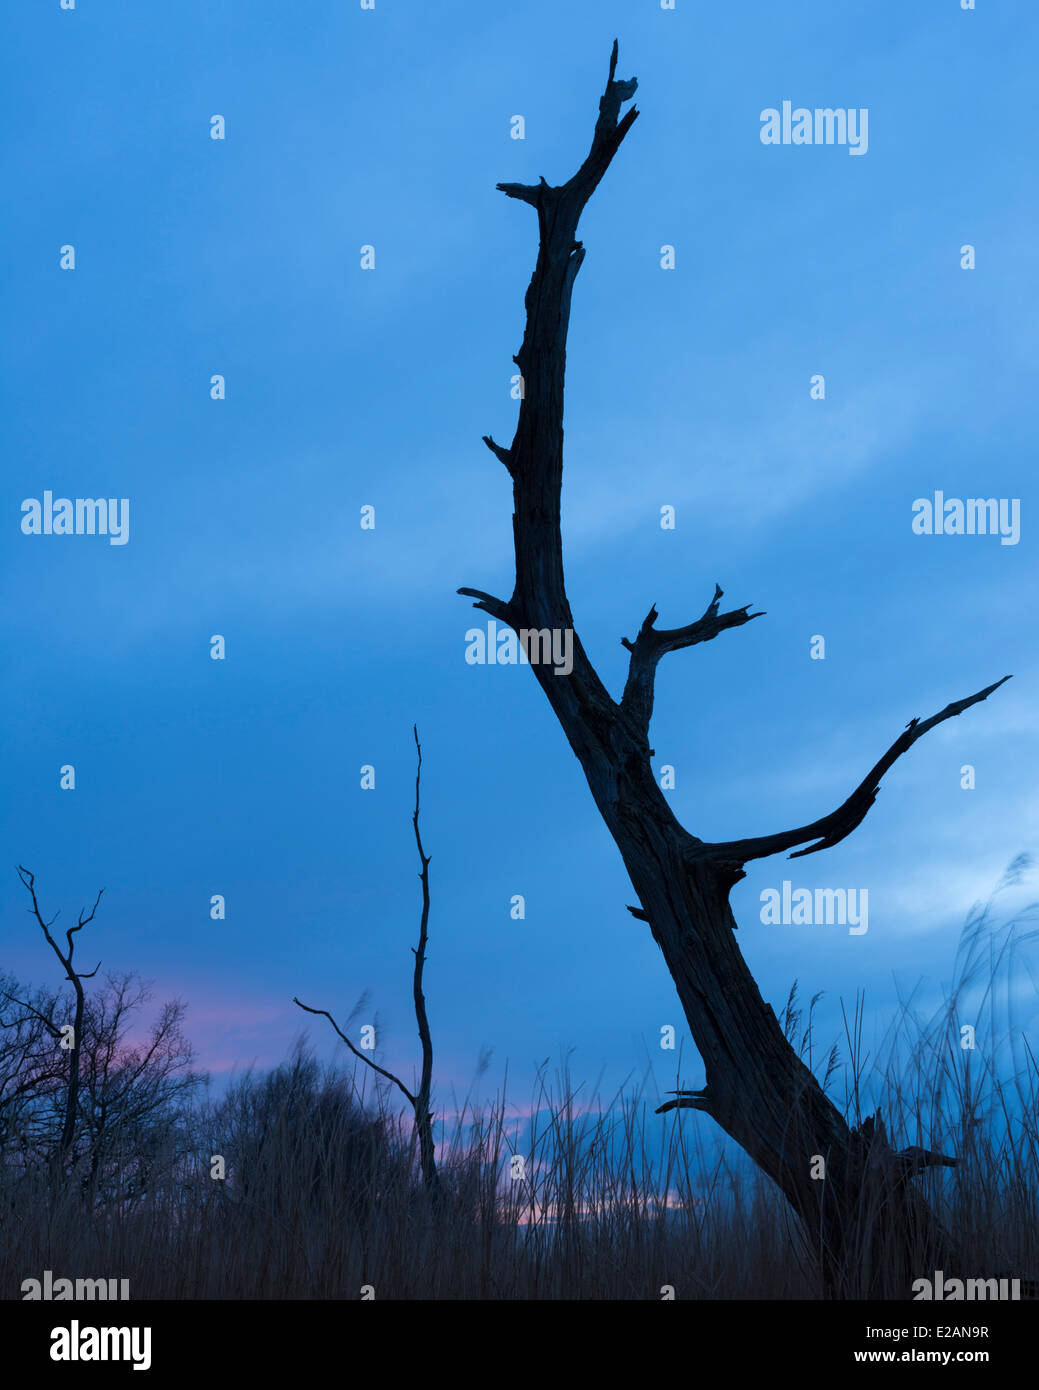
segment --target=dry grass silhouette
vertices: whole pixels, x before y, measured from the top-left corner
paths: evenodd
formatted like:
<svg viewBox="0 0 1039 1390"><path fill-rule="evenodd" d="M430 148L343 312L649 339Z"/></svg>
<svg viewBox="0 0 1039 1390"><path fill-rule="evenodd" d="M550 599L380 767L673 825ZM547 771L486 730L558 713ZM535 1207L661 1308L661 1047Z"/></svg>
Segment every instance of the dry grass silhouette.
<svg viewBox="0 0 1039 1390"><path fill-rule="evenodd" d="M816 1298L823 1293L811 1233L799 1227L782 1196L741 1156L718 1158L709 1122L694 1113L654 1114L661 1097L649 1079L609 1102L586 1098L563 1067L552 1082L543 1071L521 1121L504 1097L475 1110L464 1100L437 1133L442 1199L432 1206L423 1191L412 1126L391 1108L391 1091L371 1091L368 1071L353 1076L318 1062L302 1044L286 1064L266 1076L244 1075L220 1098L194 1107L192 1154L151 1155L149 1187L88 1203L74 1183L55 1192L45 1173L27 1173L8 1161L0 1174L0 1289L4 1298L19 1298L21 1280L43 1275L126 1277L134 1299L356 1299L367 1284L379 1298L564 1299L657 1299L666 1285L680 1298ZM1022 948L1039 933L1027 929L1033 908L999 920L998 894L1019 882L1028 860L1016 859L991 900L972 909L962 933L952 985L939 1009L924 1017L916 995L907 999L875 1056L863 1049L863 998L845 1015L845 1037L819 1051L813 1002L802 1012L792 991L783 1020L787 1034L851 1121L880 1110L892 1141L958 1155L956 1168L927 1170L917 1181L965 1256L960 1278L1039 1274L1039 1069L1026 1037L1012 1023L1021 1007ZM226 1181L209 1176L213 1154L227 1158ZM977 1030L974 1050L960 1046L965 1023ZM516 1177L512 1161L520 1131L524 1172ZM883 1220L883 1213L862 1212L862 1221Z"/></svg>

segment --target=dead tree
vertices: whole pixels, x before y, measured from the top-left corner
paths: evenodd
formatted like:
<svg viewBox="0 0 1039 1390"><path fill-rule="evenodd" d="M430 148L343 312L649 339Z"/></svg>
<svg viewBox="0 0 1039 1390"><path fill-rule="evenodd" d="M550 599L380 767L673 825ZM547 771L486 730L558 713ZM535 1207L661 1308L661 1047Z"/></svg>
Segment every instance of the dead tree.
<svg viewBox="0 0 1039 1390"><path fill-rule="evenodd" d="M949 1242L909 1179L926 1165L950 1161L921 1150L897 1154L889 1145L880 1122L852 1130L790 1046L771 1007L763 999L737 945L729 895L750 861L786 851L803 856L835 845L858 826L874 802L884 773L928 730L990 696L1001 680L923 720L913 719L840 807L807 826L723 843L700 840L678 823L652 773L649 734L657 664L666 654L701 643L763 615L744 607L722 613L719 586L701 617L682 627L659 629L654 605L633 641L622 639L631 659L620 703L610 697L578 638L564 584L560 515L566 344L572 291L586 251L576 236L580 216L638 115L634 106L621 118L621 106L635 94L636 79L618 81L616 41L589 153L578 171L562 185L503 183L499 190L536 210L539 229L538 259L525 297L526 327L516 362L524 383L517 426L509 448L483 437L512 480L515 587L507 600L470 587L457 591L476 599L474 606L544 646L547 631L572 632L573 666L569 675L532 657L530 665L583 769L597 807L618 848L641 906L629 909L649 926L670 971L707 1076L704 1089L683 1093L663 1108L691 1108L709 1114L779 1186L800 1218L818 1254L826 1292L832 1296L907 1294L910 1280L949 1259ZM810 1176L817 1154L825 1159L825 1181Z"/></svg>
<svg viewBox="0 0 1039 1390"><path fill-rule="evenodd" d="M397 1086L413 1109L419 1145L424 1186L430 1197L436 1199L439 1194L439 1177L436 1164L430 1107L433 1060L433 1049L423 989L423 976L426 957L430 900L428 866L432 859L425 855L419 829L420 787L422 757L417 727L412 726L417 754L417 762L413 827L421 868L422 906L418 946L412 949L415 960L413 974L413 1000L422 1053L419 1089L414 1093L395 1075L379 1066L352 1043L328 1011L311 1008L294 997L294 1002L303 1010L326 1017L351 1052L373 1070Z"/></svg>
<svg viewBox="0 0 1039 1390"><path fill-rule="evenodd" d="M66 948L64 952L49 930L60 913L48 921L44 920L37 898L33 873L19 865L17 872L31 899L30 913L34 916L73 987L75 999L71 1037L50 1018L39 1012L27 1001L13 1000L35 1017L60 1047L67 1047L69 1054L69 1070L65 1098L63 1124L57 1148L51 1159L56 1171L60 1171L73 1144L79 1103L80 1077L80 1054L86 998L83 982L97 975L101 962L89 974L77 971L73 963L75 944L73 936L93 920L104 889L100 889L89 913L80 912L77 923L66 930Z"/></svg>

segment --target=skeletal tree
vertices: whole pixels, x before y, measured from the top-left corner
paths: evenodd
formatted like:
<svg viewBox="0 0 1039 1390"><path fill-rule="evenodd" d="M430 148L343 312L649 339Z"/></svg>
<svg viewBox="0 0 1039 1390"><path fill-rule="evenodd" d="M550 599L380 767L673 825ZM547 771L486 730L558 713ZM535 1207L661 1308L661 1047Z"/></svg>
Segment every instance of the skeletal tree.
<svg viewBox="0 0 1039 1390"><path fill-rule="evenodd" d="M37 1168L42 1157L54 1176L67 1169L79 1173L83 1195L91 1199L109 1191L126 1198L128 1173L139 1196L144 1175L158 1152L182 1141L187 1101L203 1080L201 1074L189 1070L195 1054L181 1031L186 1008L182 1000L166 1001L153 1023L146 1043L129 1037L135 1014L152 998L150 987L132 974L106 974L105 983L88 998L82 983L97 976L101 964L88 974L75 969L73 936L93 919L101 897L66 932L66 950L62 950L50 929L57 917L44 921L31 871L19 866L19 875L31 898L33 914L74 987L71 999L59 990L27 989L5 974L0 974L0 1000L18 1006L9 1018L0 1013L0 1155L13 1139L22 1169Z"/></svg>
<svg viewBox="0 0 1039 1390"><path fill-rule="evenodd" d="M74 935L93 920L104 890L100 889L89 913L81 910L76 924L66 930L66 950L62 949L49 930L60 913L60 909L49 922L44 920L35 889L34 874L19 864L16 872L29 893L32 906L28 911L35 917L74 990L74 1005L71 1037L46 1014L38 1010L30 1002L7 996L36 1018L60 1047L67 1048L69 1055L69 1068L61 1133L52 1160L56 1171L60 1169L72 1145L75 1134L80 1085L80 1053L86 997L83 982L96 976L100 967L100 961L93 971L86 973L78 972L73 963L75 946Z"/></svg>
<svg viewBox="0 0 1039 1390"><path fill-rule="evenodd" d="M748 862L789 850L795 858L834 846L858 826L874 802L883 775L925 732L990 696L1001 680L923 720L913 719L845 801L829 814L799 828L719 843L702 840L679 824L652 773L649 734L657 666L662 656L712 639L761 616L748 605L723 613L719 586L700 618L677 628L658 628L654 605L633 640L621 639L631 658L620 702L610 697L575 632L564 582L560 514L566 343L572 291L586 251L576 236L579 217L639 114L634 106L620 117L638 82L615 79L618 51L615 41L590 151L577 172L562 185L501 183L498 190L536 210L539 230L538 258L525 298L526 321L522 345L514 358L524 384L514 438L507 448L483 436L512 479L515 586L508 600L471 587L457 590L530 643L547 630L573 632L573 667L568 675L542 660L529 663L585 773L594 801L620 853L641 906L628 909L648 926L663 954L707 1074L704 1089L680 1092L660 1109L688 1108L710 1115L779 1186L802 1221L818 1254L825 1291L832 1296L907 1292L911 1277L951 1250L950 1241L909 1179L930 1165L954 1161L921 1149L893 1152L878 1116L852 1130L786 1039L772 1008L764 1001L736 943L729 895ZM811 1177L816 1155L825 1159L825 1181Z"/></svg>
<svg viewBox="0 0 1039 1390"><path fill-rule="evenodd" d="M354 1045L327 1010L311 1008L295 997L293 1001L304 1011L326 1017L338 1035L352 1053L374 1071L394 1084L406 1098L413 1109L419 1145L424 1186L430 1197L436 1199L439 1195L439 1183L432 1127L433 1115L430 1111L433 1059L433 1051L423 986L430 907L428 868L431 858L425 855L419 829L420 789L422 755L416 725L412 727L417 755L413 827L420 863L422 902L418 946L411 948L415 959L413 973L413 998L422 1054L419 1088L413 1093L396 1075L381 1067Z"/></svg>

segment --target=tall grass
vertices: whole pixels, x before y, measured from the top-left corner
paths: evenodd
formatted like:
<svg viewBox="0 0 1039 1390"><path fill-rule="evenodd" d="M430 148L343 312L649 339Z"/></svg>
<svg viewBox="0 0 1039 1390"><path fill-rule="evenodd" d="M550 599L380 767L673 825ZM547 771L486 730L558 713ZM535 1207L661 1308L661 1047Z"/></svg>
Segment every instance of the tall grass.
<svg viewBox="0 0 1039 1390"><path fill-rule="evenodd" d="M650 1076L613 1099L585 1098L564 1064L552 1080L543 1071L520 1118L503 1094L475 1109L467 1099L437 1121L441 1198L432 1206L422 1190L412 1126L367 1079L322 1065L301 1045L287 1063L266 1076L245 1075L222 1097L195 1109L193 1154L152 1158L150 1186L86 1205L75 1183L54 1192L44 1175L0 1169L0 1297L19 1298L21 1281L52 1269L54 1276L129 1278L132 1298L356 1299L370 1285L378 1298L565 1299L658 1299L669 1285L680 1299L813 1298L823 1294L810 1243L775 1188L739 1154L720 1150L709 1119L691 1111L655 1116ZM940 1008L925 1016L916 994L902 1000L898 1016L874 1053L864 1049L864 998L845 1015L844 1038L818 1048L814 999L804 1012L793 989L784 1016L786 1032L852 1124L880 1109L893 1145L919 1145L958 1157L955 1169L931 1169L915 1180L956 1242L966 1267L947 1276L1039 1275L1039 1069L1026 1035L1014 1029L1022 947L1039 933L1023 930L1034 910L998 921L997 894L1017 882L1025 863L1018 860L989 902L973 909L964 928L952 984ZM226 1177L212 1177L216 1154L226 1161ZM975 1048L962 1047L966 1024L975 1029Z"/></svg>

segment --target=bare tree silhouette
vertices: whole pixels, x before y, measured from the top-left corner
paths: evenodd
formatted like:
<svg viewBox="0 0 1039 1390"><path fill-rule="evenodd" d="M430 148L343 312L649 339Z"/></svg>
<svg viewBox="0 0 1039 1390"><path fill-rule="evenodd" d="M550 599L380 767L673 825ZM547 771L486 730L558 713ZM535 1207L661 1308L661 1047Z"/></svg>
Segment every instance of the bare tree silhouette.
<svg viewBox="0 0 1039 1390"><path fill-rule="evenodd" d="M25 1172L48 1171L52 1180L78 1177L82 1195L90 1200L141 1195L156 1154L177 1145L184 1151L187 1105L203 1078L191 1068L195 1054L181 1031L187 1007L179 998L165 1002L150 1027L146 1042L130 1038L136 1014L153 998L150 986L132 973L109 974L88 999L83 983L99 974L100 962L91 973L76 970L74 935L93 919L101 897L67 931L64 951L50 930L59 913L45 922L31 871L19 866L19 877L32 898L31 910L74 987L71 999L63 991L22 987L9 974L0 974L0 998L17 1007L6 1017L0 1014L0 1162L13 1158L15 1168Z"/></svg>
<svg viewBox="0 0 1039 1390"><path fill-rule="evenodd" d="M580 216L638 115L635 107L619 115L638 83L615 79L618 51L615 41L590 151L577 172L560 186L499 183L506 196L533 206L538 218L540 248L525 299L526 326L516 362L524 384L515 435L508 449L483 436L512 479L515 587L507 601L472 587L458 590L495 619L545 643L545 631L573 632L573 667L569 674L534 658L529 662L586 776L593 798L621 854L641 906L628 909L650 929L662 951L707 1073L704 1089L680 1092L661 1109L690 1108L707 1113L775 1180L803 1221L820 1260L825 1290L833 1296L906 1294L913 1271L932 1269L951 1244L908 1179L930 1164L954 1161L919 1149L895 1154L877 1117L852 1130L785 1038L773 1010L765 1003L736 943L729 893L748 861L791 849L804 856L835 845L859 825L877 796L882 776L925 732L990 696L1001 680L923 720L913 719L838 809L799 828L722 843L705 842L681 827L652 775L649 736L656 668L663 655L701 643L763 615L746 606L722 613L720 586L700 618L676 629L659 629L654 605L633 640L622 641L631 657L620 703L610 697L574 630L573 617L564 584L560 514L566 345L572 290L586 250L576 236ZM813 1157L825 1159L825 1181L812 1180Z"/></svg>
<svg viewBox="0 0 1039 1390"><path fill-rule="evenodd" d="M413 974L413 997L422 1053L419 1089L414 1093L394 1074L381 1067L354 1045L327 1010L311 1008L294 996L294 1002L304 1011L326 1017L349 1050L370 1068L397 1086L413 1108L424 1183L427 1193L435 1200L439 1194L439 1177L436 1164L430 1107L433 1060L433 1049L423 989L423 976L426 957L430 900L428 867L431 859L424 851L419 828L420 790L422 756L417 727L412 726L417 758L413 828L421 866L422 903L418 947L412 949L415 959Z"/></svg>
<svg viewBox="0 0 1039 1390"><path fill-rule="evenodd" d="M93 920L104 890L100 889L89 913L81 910L76 924L65 931L67 945L64 952L49 930L61 911L45 922L36 894L34 874L20 864L16 872L29 893L32 905L29 911L34 916L73 987L75 1000L71 1037L48 1016L38 1011L28 1001L11 999L22 1008L35 1017L56 1042L69 1051L69 1070L64 1109L64 1118L60 1138L52 1158L56 1170L60 1170L72 1146L75 1133L80 1083L80 1046L83 1034L83 1022L86 998L83 982L96 976L100 968L100 961L92 972L80 973L73 964L75 946L74 935Z"/></svg>

